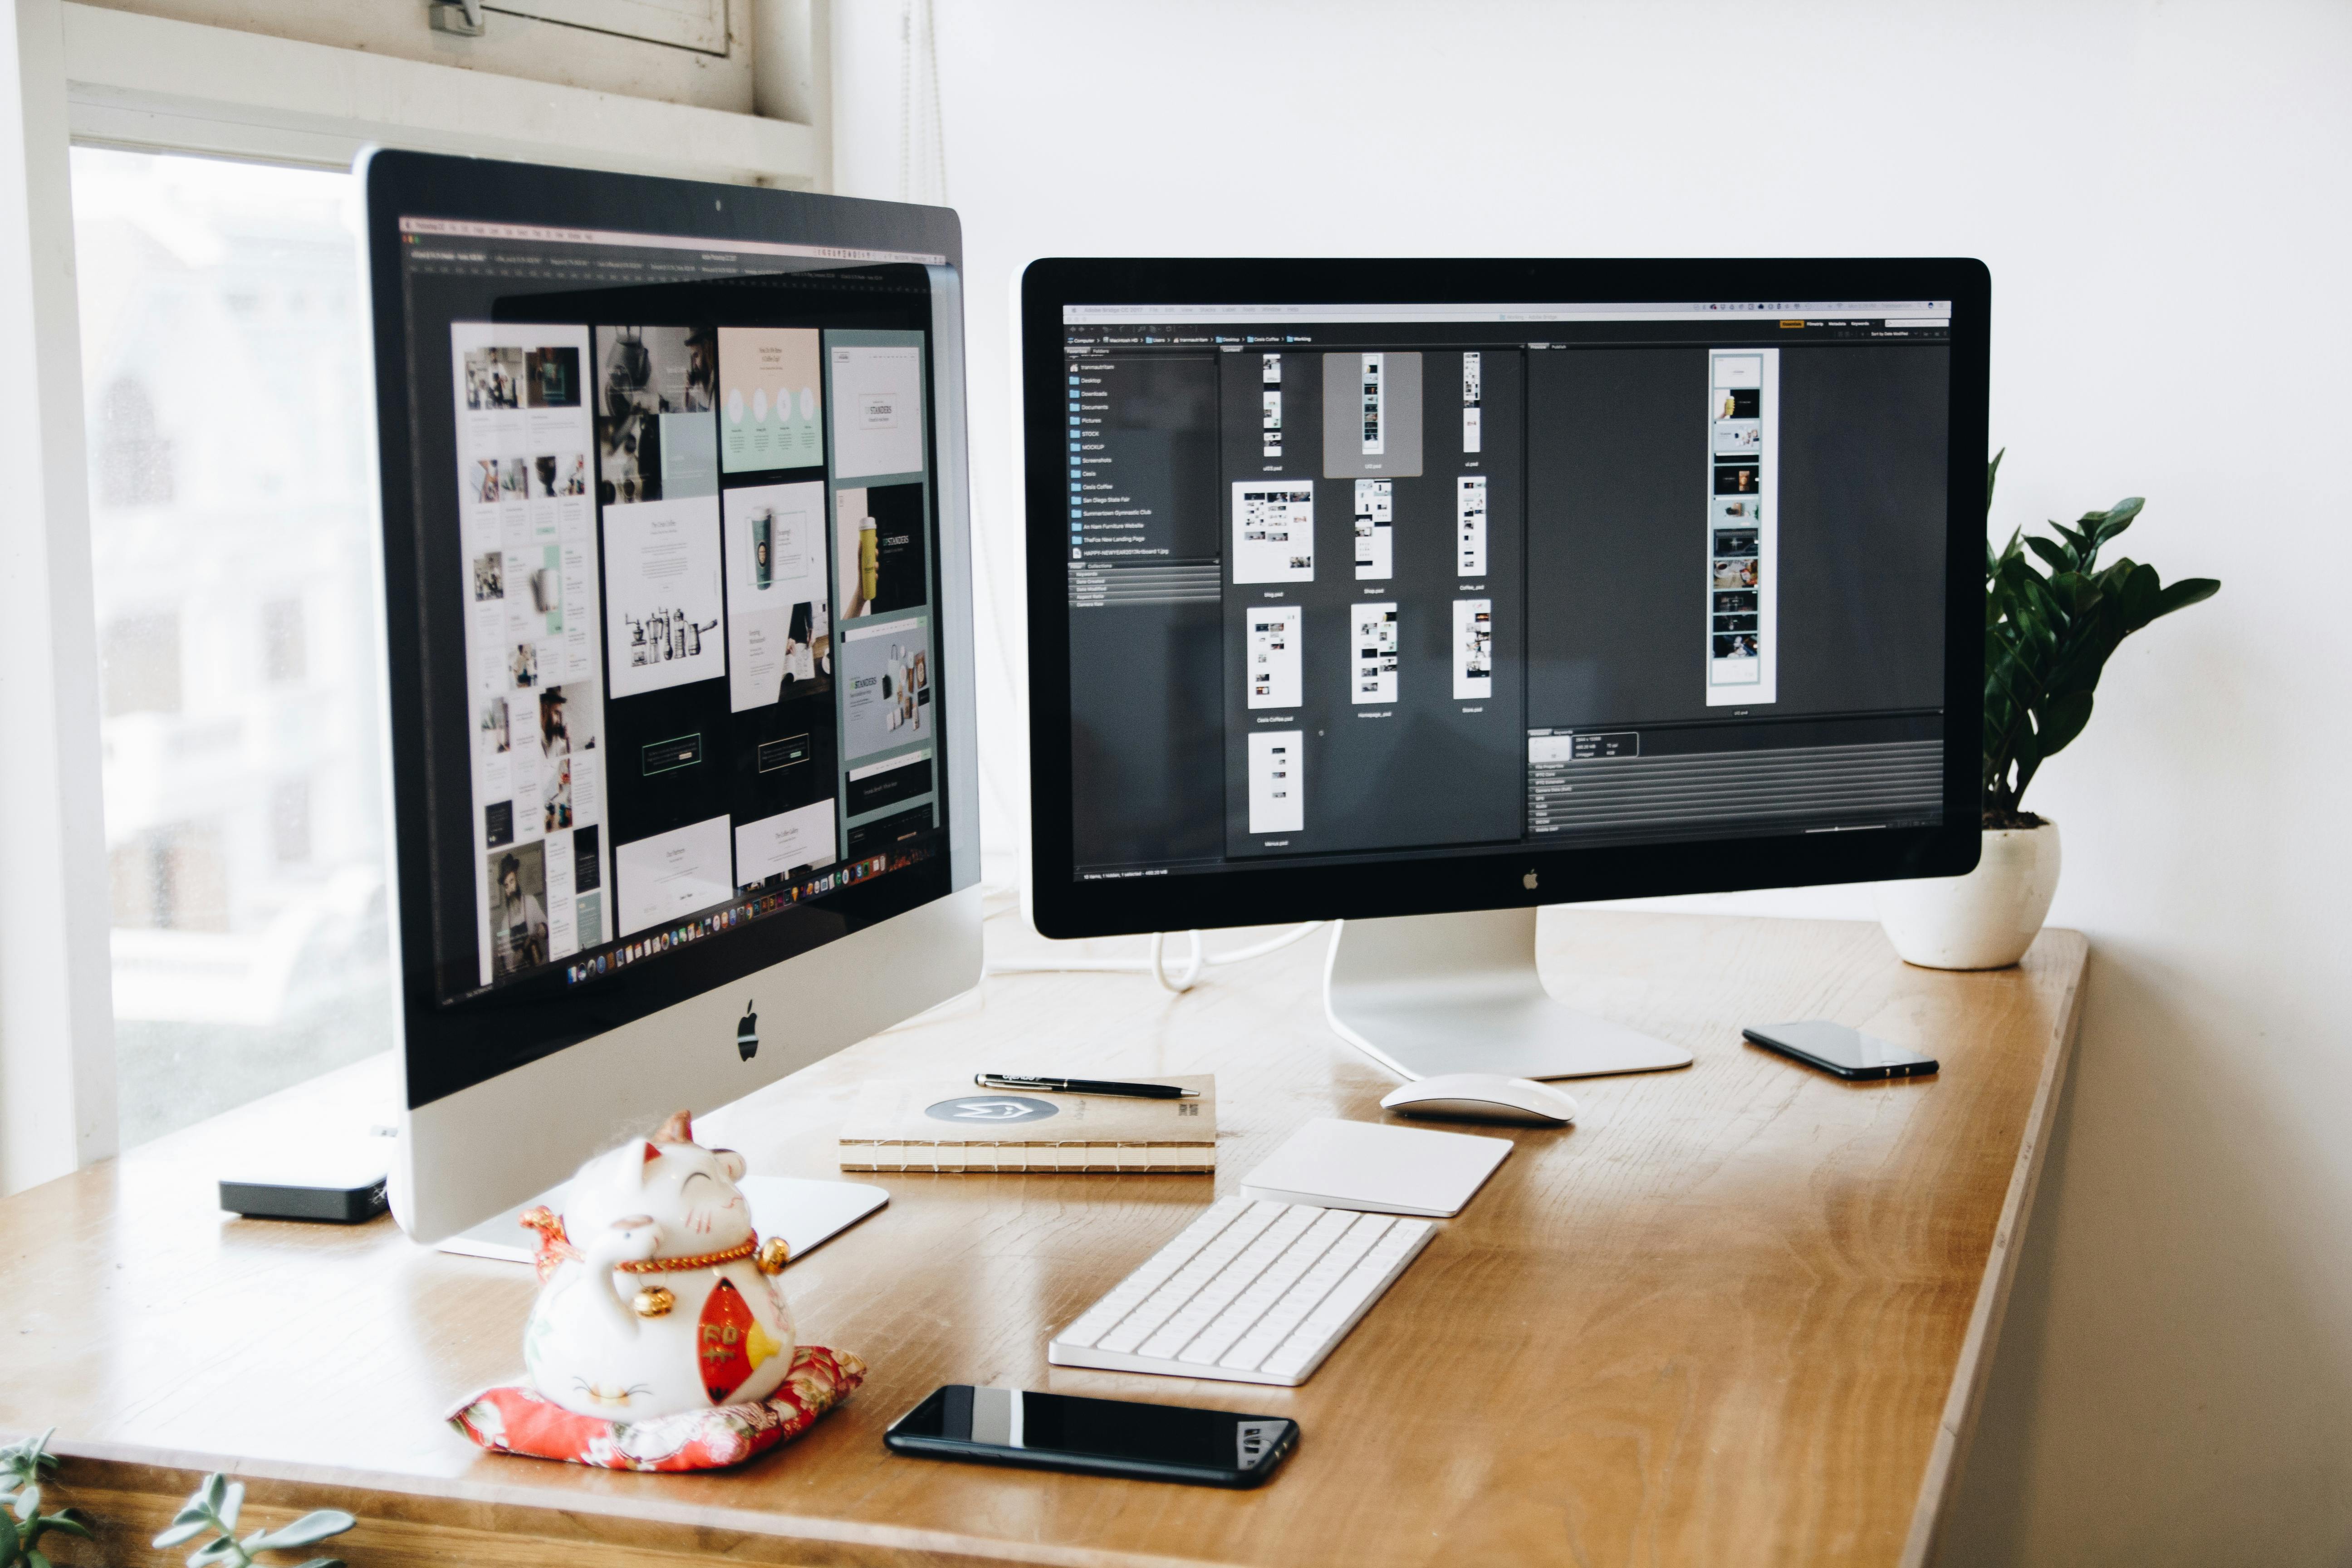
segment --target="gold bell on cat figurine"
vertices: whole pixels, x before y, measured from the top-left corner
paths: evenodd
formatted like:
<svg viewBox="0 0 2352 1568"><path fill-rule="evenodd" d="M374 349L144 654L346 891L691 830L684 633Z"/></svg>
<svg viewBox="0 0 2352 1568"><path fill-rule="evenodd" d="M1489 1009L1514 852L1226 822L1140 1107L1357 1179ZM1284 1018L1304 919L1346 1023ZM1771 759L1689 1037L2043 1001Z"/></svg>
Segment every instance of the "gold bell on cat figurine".
<svg viewBox="0 0 2352 1568"><path fill-rule="evenodd" d="M772 1277L781 1274L789 1259L789 1247L782 1236L772 1236L761 1244L753 1258L756 1266L762 1273Z"/></svg>
<svg viewBox="0 0 2352 1568"><path fill-rule="evenodd" d="M641 1318L653 1319L663 1317L673 1310L676 1299L673 1292L666 1287L655 1286L636 1291L632 1304L634 1311Z"/></svg>

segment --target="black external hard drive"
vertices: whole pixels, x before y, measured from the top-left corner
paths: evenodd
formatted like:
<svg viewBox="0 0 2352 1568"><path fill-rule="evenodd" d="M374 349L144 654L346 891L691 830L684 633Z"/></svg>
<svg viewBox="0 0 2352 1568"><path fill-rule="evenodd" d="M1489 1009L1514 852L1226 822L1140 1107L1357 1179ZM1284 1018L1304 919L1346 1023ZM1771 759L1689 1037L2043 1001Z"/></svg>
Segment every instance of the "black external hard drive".
<svg viewBox="0 0 2352 1568"><path fill-rule="evenodd" d="M219 1206L245 1217L347 1224L363 1223L387 1212L388 1140L357 1135L345 1143L301 1142L282 1149L258 1149L242 1156L218 1178Z"/></svg>

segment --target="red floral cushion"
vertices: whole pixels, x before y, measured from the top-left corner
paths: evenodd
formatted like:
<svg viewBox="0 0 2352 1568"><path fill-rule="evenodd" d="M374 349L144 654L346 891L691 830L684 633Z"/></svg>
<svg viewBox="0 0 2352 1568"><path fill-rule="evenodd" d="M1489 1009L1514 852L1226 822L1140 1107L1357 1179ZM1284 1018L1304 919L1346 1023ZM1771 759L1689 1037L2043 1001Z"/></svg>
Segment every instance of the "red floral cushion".
<svg viewBox="0 0 2352 1568"><path fill-rule="evenodd" d="M765 1400L687 1412L631 1423L574 1414L525 1386L500 1384L464 1400L446 1418L459 1431L488 1451L562 1460L606 1468L643 1471L680 1471L732 1467L799 1435L857 1387L866 1374L864 1363L854 1354L805 1344L797 1348L784 1382Z"/></svg>

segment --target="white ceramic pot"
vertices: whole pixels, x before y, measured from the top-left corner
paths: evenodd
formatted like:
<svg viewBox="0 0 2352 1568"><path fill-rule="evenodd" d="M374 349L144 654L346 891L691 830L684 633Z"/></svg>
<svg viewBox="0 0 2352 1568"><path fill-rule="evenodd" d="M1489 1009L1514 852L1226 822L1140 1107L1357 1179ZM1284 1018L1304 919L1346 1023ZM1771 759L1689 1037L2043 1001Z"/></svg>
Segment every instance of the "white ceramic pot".
<svg viewBox="0 0 2352 1568"><path fill-rule="evenodd" d="M1980 861L1974 870L1960 878L1916 879L1881 884L1875 900L1884 929L1903 960L1919 966L1953 970L1979 970L2008 966L2018 963L2041 930L2054 894L2062 867L2058 826L2045 818L2039 827L1984 831Z"/></svg>

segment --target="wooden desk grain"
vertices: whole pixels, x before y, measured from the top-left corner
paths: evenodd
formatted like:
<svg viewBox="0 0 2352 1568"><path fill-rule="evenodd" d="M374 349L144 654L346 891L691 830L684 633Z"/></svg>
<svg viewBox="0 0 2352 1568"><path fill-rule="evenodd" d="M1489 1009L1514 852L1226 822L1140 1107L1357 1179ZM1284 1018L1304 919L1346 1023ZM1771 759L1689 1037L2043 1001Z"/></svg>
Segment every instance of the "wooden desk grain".
<svg viewBox="0 0 2352 1568"><path fill-rule="evenodd" d="M1319 937L1171 997L1139 976L1014 976L812 1068L705 1122L764 1172L835 1176L833 1130L862 1078L1035 1066L1110 1076L1212 1069L1219 1075L1222 1172L1210 1177L879 1176L892 1205L785 1273L803 1339L858 1351L874 1369L866 1388L805 1437L732 1474L650 1478L480 1454L440 1422L461 1394L514 1373L533 1279L526 1268L415 1248L387 1221L352 1230L236 1220L211 1206L218 1151L288 1106L366 1108L389 1080L373 1063L0 1204L0 1431L57 1427L68 1462L56 1494L107 1521L106 1562L151 1562L143 1540L204 1468L246 1477L259 1521L331 1500L363 1516L337 1549L359 1568L400 1564L675 1563L1179 1564L1870 1564L1925 1563L1968 1433L2074 1029L2086 944L2075 932L2047 931L2019 970L1954 975L1903 966L1873 925L1551 911L1541 926L1547 978L1561 999L1689 1047L1692 1069L1572 1084L1584 1113L1572 1129L1511 1131L1517 1151L1306 1386L1291 1391L1049 1367L1045 1341L1313 1115L1374 1119L1391 1078L1327 1032L1319 1012ZM935 1384L952 1380L1288 1414L1303 1424L1302 1446L1268 1488L1244 1494L893 1458L881 1430ZM1849 1085L1744 1044L1740 1024L1826 1016L1935 1053L1944 1070L1929 1080Z"/></svg>

